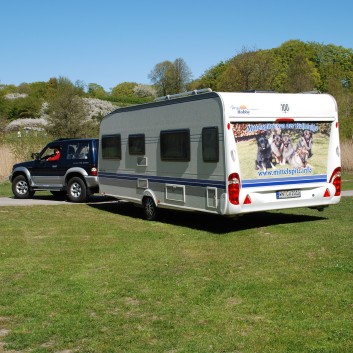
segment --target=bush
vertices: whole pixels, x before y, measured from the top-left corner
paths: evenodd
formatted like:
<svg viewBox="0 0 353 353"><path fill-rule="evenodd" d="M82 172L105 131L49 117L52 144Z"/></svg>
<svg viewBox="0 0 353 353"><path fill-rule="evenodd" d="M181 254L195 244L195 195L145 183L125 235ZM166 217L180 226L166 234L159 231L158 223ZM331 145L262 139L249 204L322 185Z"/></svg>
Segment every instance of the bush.
<svg viewBox="0 0 353 353"><path fill-rule="evenodd" d="M349 172L353 172L353 161L352 157L353 153L353 140L346 140L341 142L341 155L342 171Z"/></svg>

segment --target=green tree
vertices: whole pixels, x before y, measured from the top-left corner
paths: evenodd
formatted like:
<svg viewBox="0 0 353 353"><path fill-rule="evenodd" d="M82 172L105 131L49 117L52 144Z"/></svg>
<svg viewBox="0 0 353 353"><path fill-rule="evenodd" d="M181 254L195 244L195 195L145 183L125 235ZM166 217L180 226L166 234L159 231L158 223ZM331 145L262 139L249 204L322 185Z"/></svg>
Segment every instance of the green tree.
<svg viewBox="0 0 353 353"><path fill-rule="evenodd" d="M55 90L55 93L48 102L49 103L48 114L48 125L47 130L54 138L67 137L88 137L95 133L97 123L91 120L87 120L88 113L85 104L80 96L76 86L68 79L63 77L57 78L57 86Z"/></svg>
<svg viewBox="0 0 353 353"><path fill-rule="evenodd" d="M269 51L256 51L243 48L242 52L240 53L228 62L223 72L219 77L217 86L219 90L230 91L262 90L269 90L274 89L275 80L274 79L278 70L278 64L273 54Z"/></svg>
<svg viewBox="0 0 353 353"><path fill-rule="evenodd" d="M157 94L162 96L176 93L180 93L185 90L187 86L190 81L191 75L191 71L185 61L181 58L177 58L173 63L169 61L164 61L155 65L155 66L149 75L149 78L156 88Z"/></svg>
<svg viewBox="0 0 353 353"><path fill-rule="evenodd" d="M38 118L40 114L40 111L42 103L41 99L29 96L28 97L7 100L6 107L6 116L8 120L12 120L28 118Z"/></svg>
<svg viewBox="0 0 353 353"><path fill-rule="evenodd" d="M218 90L218 84L221 76L227 67L227 65L225 62L221 61L220 63L212 67L205 72L200 78L193 81L188 86L190 90L207 88L211 88L213 90Z"/></svg>
<svg viewBox="0 0 353 353"><path fill-rule="evenodd" d="M177 93L184 91L185 91L187 86L190 81L192 74L190 69L186 63L183 58L178 58L174 61L173 66L173 74L174 88L174 92Z"/></svg>
<svg viewBox="0 0 353 353"><path fill-rule="evenodd" d="M0 118L5 118L6 116L6 101L4 92L0 89Z"/></svg>
<svg viewBox="0 0 353 353"><path fill-rule="evenodd" d="M93 98L103 98L108 95L107 94L103 87L99 85L96 83L89 83L88 86L88 95Z"/></svg>
<svg viewBox="0 0 353 353"><path fill-rule="evenodd" d="M48 100L52 99L55 95L56 91L58 87L58 79L54 77L53 77L51 78L50 78L46 85L46 97L45 95L46 100Z"/></svg>
<svg viewBox="0 0 353 353"><path fill-rule="evenodd" d="M173 80L173 66L172 62L168 61L163 61L163 62L156 64L153 69L149 74L149 78L154 85L156 89L158 95L163 96L174 93Z"/></svg>
<svg viewBox="0 0 353 353"><path fill-rule="evenodd" d="M295 93L316 90L319 86L320 80L320 76L315 67L313 62L312 62L301 53L298 53L292 60L289 65L287 72L287 79L285 88L287 92L291 92Z"/></svg>
<svg viewBox="0 0 353 353"><path fill-rule="evenodd" d="M341 85L346 88L353 90L353 49L347 49L340 46L336 46L331 44L325 45L311 41L310 45L315 53L313 60L320 75L321 79L321 85L319 89L326 92L331 90L332 85Z"/></svg>
<svg viewBox="0 0 353 353"><path fill-rule="evenodd" d="M133 82L124 82L119 84L112 89L111 96L114 97L122 97L120 96L127 97L135 97L134 89L137 85L137 83Z"/></svg>

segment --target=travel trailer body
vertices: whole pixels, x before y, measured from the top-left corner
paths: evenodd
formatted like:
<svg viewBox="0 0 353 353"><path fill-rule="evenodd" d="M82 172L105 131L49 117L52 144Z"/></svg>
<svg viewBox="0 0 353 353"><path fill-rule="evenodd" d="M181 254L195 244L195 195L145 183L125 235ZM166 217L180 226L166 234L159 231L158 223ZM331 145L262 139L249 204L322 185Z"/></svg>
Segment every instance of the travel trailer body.
<svg viewBox="0 0 353 353"><path fill-rule="evenodd" d="M188 211L199 211L230 216L245 213L299 207L310 207L320 209L340 201L340 155L337 106L333 97L326 94L288 94L251 92L245 93L227 93L213 92L207 89L178 95L162 97L154 102L115 110L102 120L100 128L99 169L98 176L101 193L142 205L147 219L154 219L158 208L170 208Z"/></svg>

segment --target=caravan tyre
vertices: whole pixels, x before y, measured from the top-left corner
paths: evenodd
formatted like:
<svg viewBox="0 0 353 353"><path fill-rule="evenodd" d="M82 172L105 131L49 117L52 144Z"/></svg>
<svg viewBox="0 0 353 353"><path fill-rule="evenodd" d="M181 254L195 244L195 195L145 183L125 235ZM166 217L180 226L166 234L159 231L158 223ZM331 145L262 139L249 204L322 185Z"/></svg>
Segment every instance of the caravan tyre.
<svg viewBox="0 0 353 353"><path fill-rule="evenodd" d="M143 200L143 208L144 218L147 220L151 221L156 219L157 213L157 208L155 204L153 199L150 197L145 197Z"/></svg>

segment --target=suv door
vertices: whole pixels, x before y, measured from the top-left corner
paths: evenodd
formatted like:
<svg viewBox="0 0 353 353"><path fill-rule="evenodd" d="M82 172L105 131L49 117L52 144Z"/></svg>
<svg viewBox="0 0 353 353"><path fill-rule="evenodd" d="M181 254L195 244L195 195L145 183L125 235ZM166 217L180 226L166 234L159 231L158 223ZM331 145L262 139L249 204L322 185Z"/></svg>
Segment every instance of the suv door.
<svg viewBox="0 0 353 353"><path fill-rule="evenodd" d="M65 161L66 149L66 145L47 145L40 154L40 159L35 161L32 171L31 170L32 179L36 187L51 188L57 189L58 188L62 188L64 181L63 181L66 171L67 167ZM56 161L48 161L47 159L49 155L51 155L54 148L60 148L60 158Z"/></svg>

